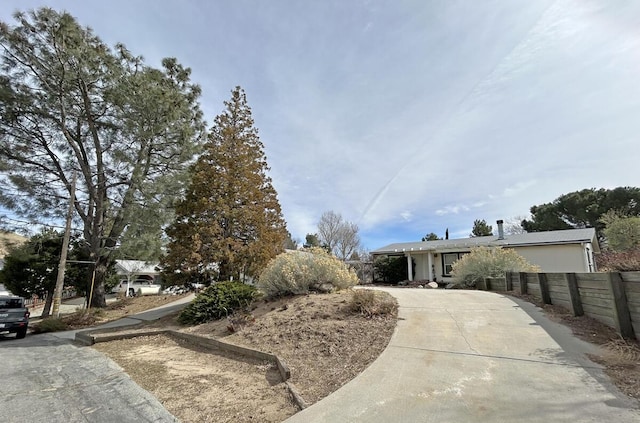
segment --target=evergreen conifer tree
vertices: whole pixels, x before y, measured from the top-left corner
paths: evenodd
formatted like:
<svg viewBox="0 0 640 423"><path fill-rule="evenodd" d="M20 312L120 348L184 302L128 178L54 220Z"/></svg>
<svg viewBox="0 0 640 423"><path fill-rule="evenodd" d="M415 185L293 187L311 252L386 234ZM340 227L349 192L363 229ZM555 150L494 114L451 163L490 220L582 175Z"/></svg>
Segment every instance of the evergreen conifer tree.
<svg viewBox="0 0 640 423"><path fill-rule="evenodd" d="M282 251L287 232L276 192L267 173L269 169L264 151L243 89L237 86L232 92L231 100L225 102L226 110L215 118L215 124L209 134L204 153L192 167L192 178L184 199L177 205L175 222L166 230L170 240L163 261L163 266L167 274L181 273L195 280L208 280L212 277L224 280L257 276L270 260Z"/></svg>

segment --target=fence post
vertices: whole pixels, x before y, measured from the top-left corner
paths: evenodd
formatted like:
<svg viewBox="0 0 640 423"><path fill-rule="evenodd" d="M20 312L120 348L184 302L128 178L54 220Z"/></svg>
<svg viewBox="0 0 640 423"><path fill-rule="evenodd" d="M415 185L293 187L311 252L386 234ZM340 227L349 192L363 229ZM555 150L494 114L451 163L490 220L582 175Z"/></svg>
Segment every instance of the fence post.
<svg viewBox="0 0 640 423"><path fill-rule="evenodd" d="M568 291L570 299L571 307L574 316L580 316L584 315L584 312L579 291L578 289L576 275L575 273L565 273L565 279L567 283Z"/></svg>
<svg viewBox="0 0 640 423"><path fill-rule="evenodd" d="M524 272L519 272L520 292L523 295L528 293L527 286L527 274Z"/></svg>
<svg viewBox="0 0 640 423"><path fill-rule="evenodd" d="M612 298L614 317L616 328L622 337L626 339L635 339L634 329L633 328L626 295L622 279L620 274L615 272L609 272L608 274L609 288Z"/></svg>
<svg viewBox="0 0 640 423"><path fill-rule="evenodd" d="M538 273L537 275L541 293L542 300L544 304L552 304L552 303L548 286L547 277L546 273Z"/></svg>
<svg viewBox="0 0 640 423"><path fill-rule="evenodd" d="M512 272L506 272L505 275L505 291L512 291L513 289L512 279L511 278Z"/></svg>
<svg viewBox="0 0 640 423"><path fill-rule="evenodd" d="M489 285L488 278L482 278L482 280L477 282L476 287L476 289L487 291L489 290Z"/></svg>

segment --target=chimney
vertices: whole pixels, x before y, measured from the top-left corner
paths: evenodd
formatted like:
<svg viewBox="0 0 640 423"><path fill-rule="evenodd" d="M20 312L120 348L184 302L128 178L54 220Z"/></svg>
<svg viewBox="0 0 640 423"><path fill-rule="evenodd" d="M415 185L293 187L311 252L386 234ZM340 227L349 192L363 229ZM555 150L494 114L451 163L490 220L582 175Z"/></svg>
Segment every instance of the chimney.
<svg viewBox="0 0 640 423"><path fill-rule="evenodd" d="M497 220L498 232L498 239L503 241L504 237L503 220Z"/></svg>

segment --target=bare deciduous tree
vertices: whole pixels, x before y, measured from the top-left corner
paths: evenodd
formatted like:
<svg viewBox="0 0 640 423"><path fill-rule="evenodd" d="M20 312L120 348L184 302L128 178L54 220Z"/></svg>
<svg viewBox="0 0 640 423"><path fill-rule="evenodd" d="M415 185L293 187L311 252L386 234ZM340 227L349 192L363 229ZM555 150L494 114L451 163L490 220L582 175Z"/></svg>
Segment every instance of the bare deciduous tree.
<svg viewBox="0 0 640 423"><path fill-rule="evenodd" d="M529 217L526 216L515 216L505 220L504 227L504 232L509 235L523 234L527 231L522 227L522 222Z"/></svg>
<svg viewBox="0 0 640 423"><path fill-rule="evenodd" d="M359 230L357 224L343 220L341 215L332 211L324 212L318 224L318 237L321 243L337 257L343 260L347 260L354 252L358 251L360 244Z"/></svg>

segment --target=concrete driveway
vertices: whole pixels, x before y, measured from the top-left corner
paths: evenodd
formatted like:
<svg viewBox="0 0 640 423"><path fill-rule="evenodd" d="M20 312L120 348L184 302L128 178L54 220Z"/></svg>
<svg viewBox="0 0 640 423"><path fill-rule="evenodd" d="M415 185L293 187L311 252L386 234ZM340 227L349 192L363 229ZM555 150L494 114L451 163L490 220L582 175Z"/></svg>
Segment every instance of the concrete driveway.
<svg viewBox="0 0 640 423"><path fill-rule="evenodd" d="M398 326L386 350L372 365L356 378L326 398L292 417L286 422L493 422L597 422L638 423L640 419L637 403L624 397L613 388L596 365L588 361L583 354L589 346L572 337L569 331L556 327L551 328L557 340L568 347L563 349L541 325L553 326L541 316L536 316L535 307L519 304L500 294L477 291L407 289L384 289L397 298L400 306ZM528 307L535 320L522 308Z"/></svg>
<svg viewBox="0 0 640 423"><path fill-rule="evenodd" d="M80 347L54 335L43 334L15 341L12 337L0 338L0 379L2 383L0 398L1 421L9 423L38 422L66 423L77 422L109 423L114 422L170 422L177 421L154 396L141 388L117 365L92 348Z"/></svg>
<svg viewBox="0 0 640 423"><path fill-rule="evenodd" d="M0 421L10 423L37 422L66 423L85 422L99 423L126 422L173 422L177 421L154 396L137 385L118 365L92 348L80 346L72 342L77 331L68 331L49 334L29 335L24 339L18 340L12 335L5 337L0 336L0 379L2 386L0 393ZM190 295L168 304L125 318L99 326L99 328L121 326L157 319L183 307L194 298Z"/></svg>

